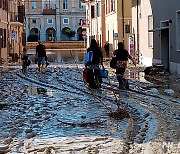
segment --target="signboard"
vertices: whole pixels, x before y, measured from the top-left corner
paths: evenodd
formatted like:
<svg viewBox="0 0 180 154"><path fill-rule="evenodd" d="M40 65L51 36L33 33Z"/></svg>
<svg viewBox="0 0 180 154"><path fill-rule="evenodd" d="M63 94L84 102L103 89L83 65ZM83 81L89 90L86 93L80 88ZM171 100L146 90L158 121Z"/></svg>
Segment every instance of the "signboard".
<svg viewBox="0 0 180 154"><path fill-rule="evenodd" d="M114 39L117 40L118 40L118 33L114 33Z"/></svg>
<svg viewBox="0 0 180 154"><path fill-rule="evenodd" d="M11 34L11 38L14 40L16 40L16 32L14 32Z"/></svg>
<svg viewBox="0 0 180 154"><path fill-rule="evenodd" d="M129 53L133 58L135 53L134 51L135 49L135 44L134 35L132 34L128 36L128 49Z"/></svg>

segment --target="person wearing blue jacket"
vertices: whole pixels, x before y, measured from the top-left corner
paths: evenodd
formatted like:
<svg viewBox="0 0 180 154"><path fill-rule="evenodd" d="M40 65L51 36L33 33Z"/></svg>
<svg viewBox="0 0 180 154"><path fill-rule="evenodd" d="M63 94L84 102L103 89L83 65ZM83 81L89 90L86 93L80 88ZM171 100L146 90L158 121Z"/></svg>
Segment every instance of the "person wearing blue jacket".
<svg viewBox="0 0 180 154"><path fill-rule="evenodd" d="M103 58L100 48L99 48L96 40L94 39L92 39L90 45L90 46L87 50L87 52L91 52L91 50L93 54L92 55L92 61L86 64L86 67L90 68L89 69L88 73L87 74L88 78L87 81L89 85L89 87L94 89L99 88L101 87L102 79L100 76L99 69L100 71L99 65L101 64L102 66L103 62Z"/></svg>

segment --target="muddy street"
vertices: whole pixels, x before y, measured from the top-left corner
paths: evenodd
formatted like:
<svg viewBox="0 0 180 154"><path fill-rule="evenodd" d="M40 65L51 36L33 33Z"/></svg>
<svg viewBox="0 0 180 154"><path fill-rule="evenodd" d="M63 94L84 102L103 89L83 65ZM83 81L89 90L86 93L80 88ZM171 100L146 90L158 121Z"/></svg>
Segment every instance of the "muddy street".
<svg viewBox="0 0 180 154"><path fill-rule="evenodd" d="M25 75L21 71L21 67L15 67L1 76L0 85L0 142L0 152L15 153L75 153L79 154L90 153L99 153L104 154L117 153L179 153L179 141L180 137L179 128L180 122L179 115L180 101L178 87L175 88L176 95L170 96L162 93L164 87L160 87L156 84L143 79L142 68L129 68L129 75L130 91L119 90L117 81L115 75L114 70L110 69L108 65L105 66L109 71L109 79L103 79L102 89L91 91L82 80L82 73L84 66L81 61L76 63L72 60L71 62L51 63L46 69L45 73L38 72L36 64L32 64ZM116 98L123 109L129 112L130 118L117 119L109 115L108 107L115 112L117 108ZM180 81L176 78L174 86L178 85ZM132 72L135 72L132 77Z"/></svg>

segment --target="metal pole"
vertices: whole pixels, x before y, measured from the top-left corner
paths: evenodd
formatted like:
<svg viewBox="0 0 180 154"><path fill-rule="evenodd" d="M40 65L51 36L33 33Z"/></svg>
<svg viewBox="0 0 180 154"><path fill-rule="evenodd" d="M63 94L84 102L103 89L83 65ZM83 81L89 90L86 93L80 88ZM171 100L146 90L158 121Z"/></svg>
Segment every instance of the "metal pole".
<svg viewBox="0 0 180 154"><path fill-rule="evenodd" d="M122 27L123 39L123 43L124 41L124 0L122 0Z"/></svg>
<svg viewBox="0 0 180 154"><path fill-rule="evenodd" d="M138 9L139 9L138 5L139 7L139 0L137 0L137 54L138 62L139 64L139 10Z"/></svg>

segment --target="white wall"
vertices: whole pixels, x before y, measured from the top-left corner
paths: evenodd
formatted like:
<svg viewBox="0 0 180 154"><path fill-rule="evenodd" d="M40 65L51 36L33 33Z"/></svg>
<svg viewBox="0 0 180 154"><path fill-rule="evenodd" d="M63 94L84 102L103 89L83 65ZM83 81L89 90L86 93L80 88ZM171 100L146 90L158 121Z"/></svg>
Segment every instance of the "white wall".
<svg viewBox="0 0 180 154"><path fill-rule="evenodd" d="M138 12L139 12L138 16L139 26L139 50L140 54L139 55L139 59L141 64L149 66L152 65L153 55L153 49L150 47L148 47L148 16L151 15L152 15L152 11L151 6L149 0L145 0L147 1L141 1L141 3L138 7ZM135 33L135 43L136 49L135 49L137 52L137 7L136 5L132 7L132 32Z"/></svg>

